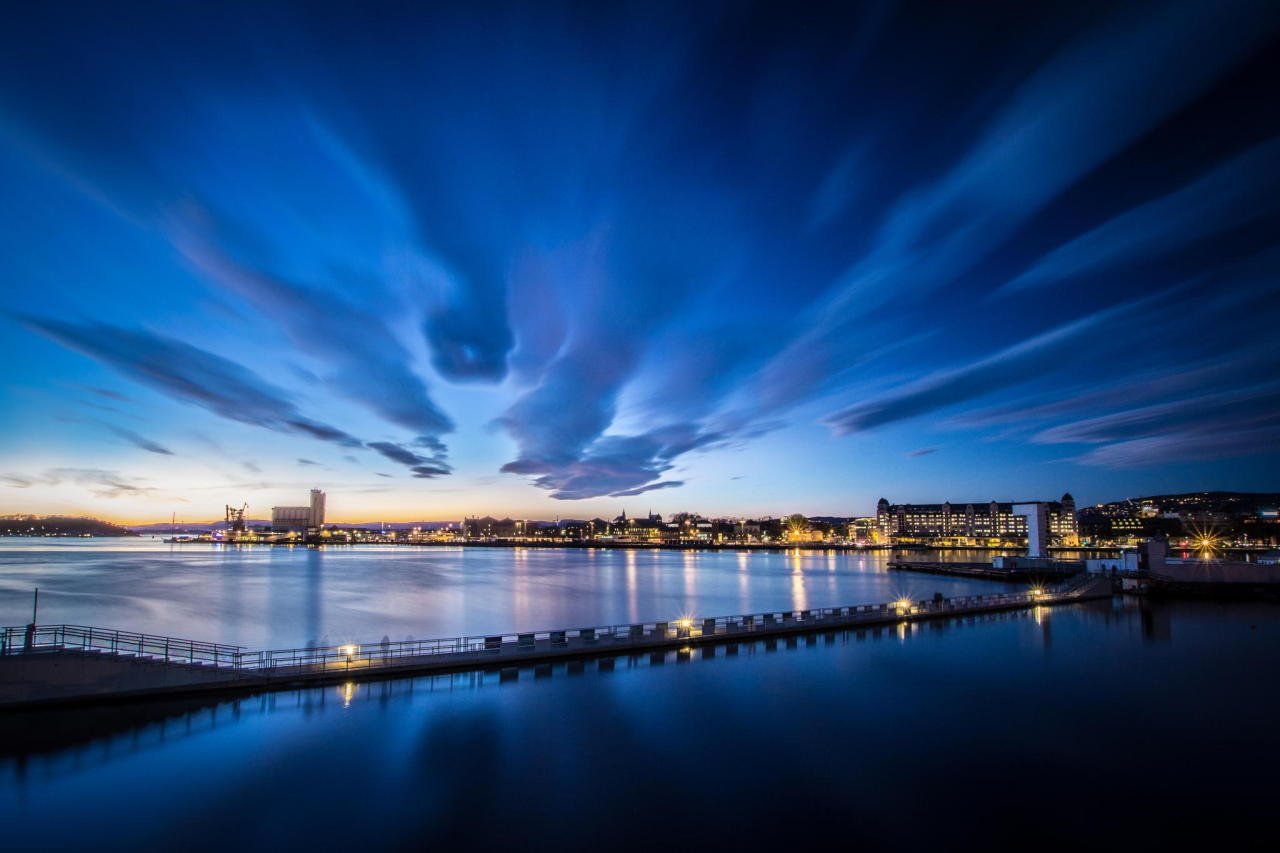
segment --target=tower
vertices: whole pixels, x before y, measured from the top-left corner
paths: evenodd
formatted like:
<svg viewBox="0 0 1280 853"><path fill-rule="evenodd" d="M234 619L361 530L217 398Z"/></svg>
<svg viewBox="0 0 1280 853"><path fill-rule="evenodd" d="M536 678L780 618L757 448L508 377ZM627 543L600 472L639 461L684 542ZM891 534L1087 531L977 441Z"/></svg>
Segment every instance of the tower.
<svg viewBox="0 0 1280 853"><path fill-rule="evenodd" d="M325 522L326 496L324 491L317 489L310 490L310 503L308 519L308 527L318 529L323 527Z"/></svg>

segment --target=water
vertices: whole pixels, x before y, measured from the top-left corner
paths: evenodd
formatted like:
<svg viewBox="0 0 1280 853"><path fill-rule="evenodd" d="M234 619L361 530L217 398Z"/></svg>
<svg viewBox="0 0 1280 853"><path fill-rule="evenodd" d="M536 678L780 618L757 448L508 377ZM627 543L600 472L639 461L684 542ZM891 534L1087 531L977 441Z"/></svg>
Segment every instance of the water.
<svg viewBox="0 0 1280 853"><path fill-rule="evenodd" d="M1274 833L1280 656L1280 607L1264 604L1163 603L1118 598L1051 609L659 654L274 693L251 698L0 716L0 825L9 848L539 849L719 847L1006 847L1179 848L1200 840L1217 848L1263 846ZM20 615L21 586L34 579L54 590L52 606L94 617L142 610L154 629L198 617L197 633L241 630L241 639L336 631L345 619L366 637L382 605L397 600L385 577L416 606L394 611L407 628L426 606L433 625L471 632L471 619L544 626L614 615L660 616L694 596L699 613L791 606L801 591L811 605L879 599L902 585L947 593L946 579L892 575L857 556L800 555L754 555L742 570L735 554L698 554L692 570L681 553L575 556L575 552L530 552L523 565L509 552L357 552L227 555L181 551L169 565L187 580L150 589L168 556L146 550L129 553L90 549L46 555L5 551L3 612ZM287 628L254 630L250 621L277 608L287 614ZM226 571L246 586L233 597Z"/></svg>
<svg viewBox="0 0 1280 853"><path fill-rule="evenodd" d="M887 572L887 553L690 551L581 549L519 549L362 546L325 549L167 545L157 540L0 540L0 626L30 622L32 587L40 586L40 622L47 624L80 624L241 645L250 648L281 648L375 641L385 635L400 640L675 619L683 614L708 616L890 601L905 595L920 597L1022 589L1026 586Z"/></svg>

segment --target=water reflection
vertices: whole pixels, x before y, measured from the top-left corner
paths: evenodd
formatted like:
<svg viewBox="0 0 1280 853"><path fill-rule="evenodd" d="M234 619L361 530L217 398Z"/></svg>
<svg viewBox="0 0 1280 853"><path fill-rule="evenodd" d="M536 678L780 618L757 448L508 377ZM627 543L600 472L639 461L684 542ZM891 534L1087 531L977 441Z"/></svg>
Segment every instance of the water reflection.
<svg viewBox="0 0 1280 853"><path fill-rule="evenodd" d="M1115 601L1073 606L872 628L412 679L368 681L221 701L6 717L0 723L0 813L8 849L133 848L173 848L176 838L205 849L388 848L506 849L667 848L673 842L736 848L794 847L798 831L825 837L834 820L869 850L905 847L942 826L994 848L1022 847L1052 828L1051 847L1171 848L1203 831L1216 850L1266 838L1275 802L1270 756L1280 745L1268 708L1280 701L1280 685L1265 675L1280 668L1280 607ZM791 562L776 561L772 575L787 599ZM341 580L331 565L325 575L327 595ZM558 575L564 591L586 574ZM1221 708L1237 710L1222 723Z"/></svg>
<svg viewBox="0 0 1280 853"><path fill-rule="evenodd" d="M667 619L682 610L707 615L873 603L897 598L906 588L923 583L950 596L1019 588L1014 585L893 573L886 570L887 553L861 554L827 551L770 552L554 549L379 548L375 546L331 549L221 548L134 543L123 549L92 544L55 550L0 542L0 624L22 624L27 617L32 585L42 588L42 616L50 623L65 622L232 643L250 648L295 647L341 638L363 643L381 638L448 636Z"/></svg>
<svg viewBox="0 0 1280 853"><path fill-rule="evenodd" d="M805 610L809 609L808 599L805 588L805 579L803 571L799 565L794 565L791 575L791 596L794 610Z"/></svg>
<svg viewBox="0 0 1280 853"><path fill-rule="evenodd" d="M781 637L736 640L694 647L617 654L532 664L506 665L456 673L347 682L331 686L268 692L241 698L149 702L101 706L87 713L82 707L7 714L0 741L0 772L8 771L22 777L33 771L44 775L84 768L86 761L105 761L239 722L243 715L301 711L309 715L372 702L383 705L398 699L442 691L475 690L537 681L613 674L696 660L710 663L738 658L880 642L891 638L902 644L926 635L937 637L956 631L980 631L988 625L1032 623L1042 630L1048 627L1050 608L1037 608L1031 611L1008 611L918 622L833 630ZM1076 621L1115 610L1110 602L1090 602L1065 608ZM1120 620L1145 619L1138 611L1120 610ZM1047 629L1036 633L1048 649Z"/></svg>

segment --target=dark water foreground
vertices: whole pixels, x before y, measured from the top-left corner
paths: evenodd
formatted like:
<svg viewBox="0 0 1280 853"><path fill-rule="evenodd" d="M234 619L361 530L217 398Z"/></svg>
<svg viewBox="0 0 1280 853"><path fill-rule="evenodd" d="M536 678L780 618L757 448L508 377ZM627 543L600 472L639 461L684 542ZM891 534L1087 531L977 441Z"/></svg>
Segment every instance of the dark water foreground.
<svg viewBox="0 0 1280 853"><path fill-rule="evenodd" d="M0 820L7 848L334 849L758 848L769 843L800 849L1030 848L1175 849L1197 839L1217 849L1270 846L1275 837L1280 753L1280 609L1273 605L1144 602L1117 600L966 621L823 635L692 652L277 693L235 701L0 718Z"/></svg>

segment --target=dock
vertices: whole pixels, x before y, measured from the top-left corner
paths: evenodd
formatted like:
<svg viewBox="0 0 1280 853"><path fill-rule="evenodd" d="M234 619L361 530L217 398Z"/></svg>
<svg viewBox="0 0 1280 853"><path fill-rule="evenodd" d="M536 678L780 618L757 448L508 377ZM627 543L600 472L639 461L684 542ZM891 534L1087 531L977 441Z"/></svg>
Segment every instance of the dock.
<svg viewBox="0 0 1280 853"><path fill-rule="evenodd" d="M1048 568L1022 569L997 568L991 563L919 561L893 560L888 563L888 569L896 571L909 571L930 574L1015 583L1031 583L1069 577L1083 571L1083 563L1078 566L1073 564L1067 569Z"/></svg>
<svg viewBox="0 0 1280 853"><path fill-rule="evenodd" d="M1112 596L1111 580L1085 575L1055 586L1014 593L962 596L789 611L771 611L737 615L423 640L252 651L238 646L75 625L23 626L0 628L0 711L44 705L86 704L222 692L247 693L366 680L506 667L568 659L674 649L681 650L710 644L748 642L777 636L962 617L991 612L1067 604Z"/></svg>

